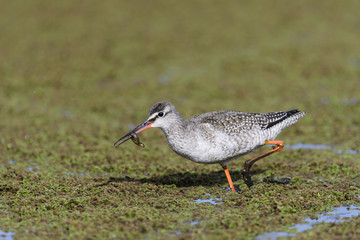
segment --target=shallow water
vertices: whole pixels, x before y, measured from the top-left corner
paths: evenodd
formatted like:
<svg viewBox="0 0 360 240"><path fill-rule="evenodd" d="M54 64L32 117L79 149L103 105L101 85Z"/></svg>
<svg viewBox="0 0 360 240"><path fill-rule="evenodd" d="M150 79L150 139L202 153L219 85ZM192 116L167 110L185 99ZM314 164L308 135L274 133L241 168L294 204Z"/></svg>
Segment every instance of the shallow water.
<svg viewBox="0 0 360 240"><path fill-rule="evenodd" d="M353 217L356 217L360 215L360 207L353 205L348 206L344 205L343 206L335 207L330 210L317 215L319 219L315 219L307 218L302 221L303 223L296 224L288 229L291 230L295 229L296 232L299 233L312 229L316 224L323 223L340 223L349 220ZM258 240L275 240L279 237L293 237L297 234L288 232L269 232L264 234L259 235L255 238Z"/></svg>
<svg viewBox="0 0 360 240"><path fill-rule="evenodd" d="M214 205L217 204L219 204L224 203L220 201L223 199L219 198L210 198L208 199L201 199L193 200L195 201L191 203L210 203ZM204 196L212 196L209 194L204 194Z"/></svg>
<svg viewBox="0 0 360 240"><path fill-rule="evenodd" d="M356 217L360 215L360 207L354 206L355 205L352 205L348 206L342 206L334 208L332 208L332 211L326 212L319 215L318 214L319 219L314 219L308 218L304 219L305 224L296 224L292 227L289 229L296 229L297 232L303 232L308 230L311 229L314 224L318 224L323 222L326 223L340 223L345 221L347 220L343 218L349 218Z"/></svg>
<svg viewBox="0 0 360 240"><path fill-rule="evenodd" d="M14 232L3 232L1 229L0 231L0 240L13 240L13 235L16 233Z"/></svg>
<svg viewBox="0 0 360 240"><path fill-rule="evenodd" d="M26 169L29 171L31 171L37 174L38 175L39 175L37 165L39 165L35 162L29 162L32 163L34 167L27 167Z"/></svg>
<svg viewBox="0 0 360 240"><path fill-rule="evenodd" d="M193 226L198 224L202 222L205 222L207 220L200 220L198 221L193 221L189 223L189 224Z"/></svg>
<svg viewBox="0 0 360 240"><path fill-rule="evenodd" d="M335 152L339 153L340 154L346 153L351 154L359 154L360 152L360 150L352 150L354 149L342 150L338 149L330 145L318 144L313 144L300 143L296 144L290 145L285 145L286 148L291 149L303 149L318 150L322 150L331 149Z"/></svg>
<svg viewBox="0 0 360 240"><path fill-rule="evenodd" d="M209 199L198 199L193 202L194 203L210 203L214 205L224 203L220 201L223 199L219 198L211 198Z"/></svg>
<svg viewBox="0 0 360 240"><path fill-rule="evenodd" d="M261 235L259 235L255 238L258 240L275 240L279 237L293 237L297 235L295 233L281 232L269 232Z"/></svg>

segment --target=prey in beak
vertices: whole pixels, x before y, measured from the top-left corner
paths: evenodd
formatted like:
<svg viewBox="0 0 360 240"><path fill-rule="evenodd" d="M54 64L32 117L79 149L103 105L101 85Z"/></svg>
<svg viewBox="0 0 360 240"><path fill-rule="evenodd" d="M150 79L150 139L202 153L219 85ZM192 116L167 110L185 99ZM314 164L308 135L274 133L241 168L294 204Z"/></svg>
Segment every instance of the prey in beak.
<svg viewBox="0 0 360 240"><path fill-rule="evenodd" d="M117 147L123 143L130 139L137 145L142 147L146 146L144 144L140 142L140 139L137 134L147 129L151 128L151 127L154 122L149 122L151 121L146 120L138 126L122 137L114 143L114 146Z"/></svg>

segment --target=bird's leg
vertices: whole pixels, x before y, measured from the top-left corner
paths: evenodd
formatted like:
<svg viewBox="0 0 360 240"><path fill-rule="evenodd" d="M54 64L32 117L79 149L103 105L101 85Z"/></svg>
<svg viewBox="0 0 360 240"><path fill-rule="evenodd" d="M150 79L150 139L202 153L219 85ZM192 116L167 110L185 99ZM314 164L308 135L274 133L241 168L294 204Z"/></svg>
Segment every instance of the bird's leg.
<svg viewBox="0 0 360 240"><path fill-rule="evenodd" d="M245 182L249 188L253 185L253 181L251 180L250 171L251 166L258 160L267 156L268 156L273 153L280 151L284 146L284 142L279 140L273 140L265 142L265 144L270 144L275 145L272 149L264 153L259 156L249 160L245 161L244 166L244 168L242 172L243 178Z"/></svg>
<svg viewBox="0 0 360 240"><path fill-rule="evenodd" d="M224 171L227 179L228 181L229 186L232 192L235 193L236 191L231 178L228 170L227 166L223 166Z"/></svg>

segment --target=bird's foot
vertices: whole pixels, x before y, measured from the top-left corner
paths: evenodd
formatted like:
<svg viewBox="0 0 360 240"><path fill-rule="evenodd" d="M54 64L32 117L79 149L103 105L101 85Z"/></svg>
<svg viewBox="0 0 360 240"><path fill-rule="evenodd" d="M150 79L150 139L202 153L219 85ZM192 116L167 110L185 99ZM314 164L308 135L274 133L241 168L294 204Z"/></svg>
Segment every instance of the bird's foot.
<svg viewBox="0 0 360 240"><path fill-rule="evenodd" d="M248 171L245 169L243 169L241 173L242 173L245 184L249 187L249 190L254 184L254 183L251 178L250 171Z"/></svg>

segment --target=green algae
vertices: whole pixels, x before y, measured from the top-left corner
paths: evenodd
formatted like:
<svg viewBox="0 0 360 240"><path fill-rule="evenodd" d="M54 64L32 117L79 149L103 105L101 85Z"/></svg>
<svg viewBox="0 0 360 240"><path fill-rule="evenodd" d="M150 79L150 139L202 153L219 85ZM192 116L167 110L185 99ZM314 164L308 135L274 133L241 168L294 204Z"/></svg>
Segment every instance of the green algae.
<svg viewBox="0 0 360 240"><path fill-rule="evenodd" d="M328 208L345 204L360 205L360 169L359 154L338 153L331 150L287 149L286 144L307 143L330 145L342 150L359 150L360 143L359 72L360 53L358 23L359 2L339 3L335 1L290 3L284 1L272 2L213 2L169 3L165 1L139 2L105 2L39 1L32 2L0 2L1 55L0 64L0 194L0 231L15 232L13 239L251 239L259 234L272 231L282 231L308 217L312 217ZM265 148L230 163L229 170L239 193L226 192L227 181L219 165L199 165L178 156L170 150L160 130L149 130L140 135L147 148L140 148L128 142L115 149L112 144L130 128L144 120L151 105L160 100L172 101L185 118L196 114L217 110L232 110L262 112L299 108L308 114L278 136L286 143L282 151L257 162L252 168L252 178L257 184L250 189L243 182L240 171L245 160L262 152ZM310 230L297 235L301 239L359 238L359 217L345 223L321 224ZM291 184L277 184L267 180L276 178L291 178ZM196 199L220 199L220 204L194 203Z"/></svg>

